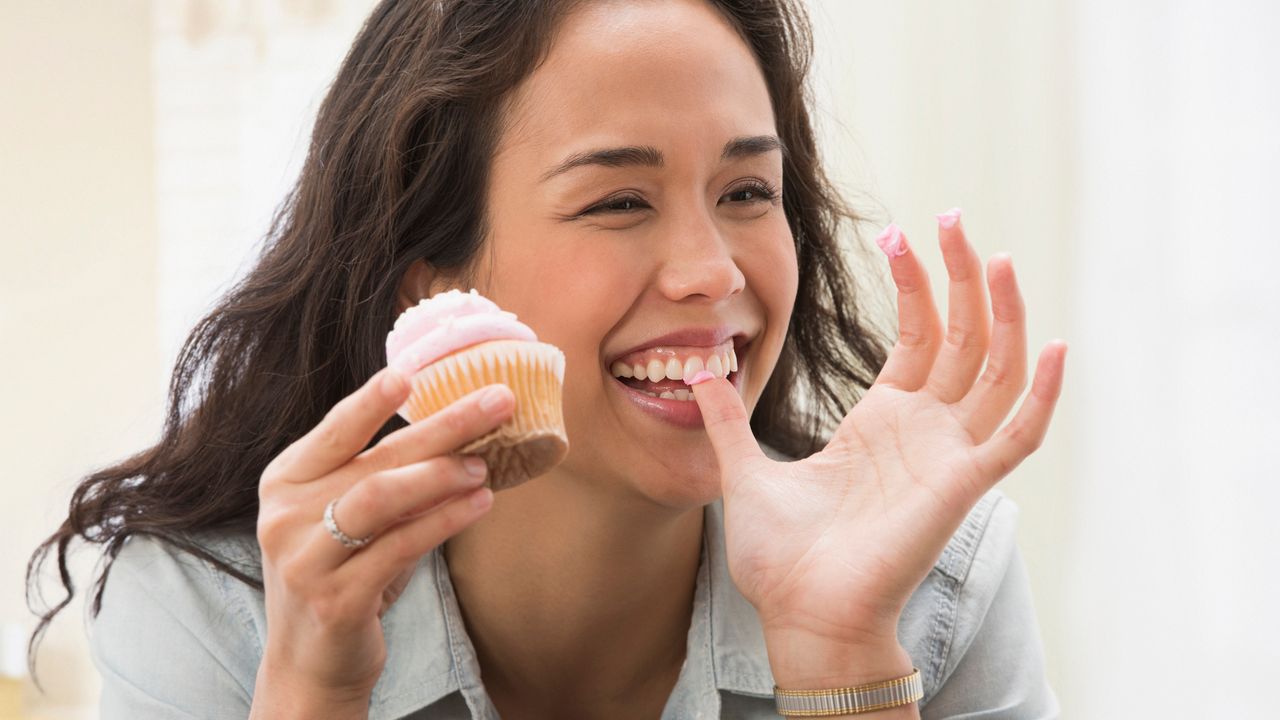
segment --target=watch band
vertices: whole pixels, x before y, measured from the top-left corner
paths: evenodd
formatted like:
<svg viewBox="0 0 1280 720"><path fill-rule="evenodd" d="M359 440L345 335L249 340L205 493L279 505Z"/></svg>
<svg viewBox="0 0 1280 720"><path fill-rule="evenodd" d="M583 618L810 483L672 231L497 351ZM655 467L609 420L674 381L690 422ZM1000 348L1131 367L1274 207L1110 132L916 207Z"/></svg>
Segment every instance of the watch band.
<svg viewBox="0 0 1280 720"><path fill-rule="evenodd" d="M909 704L917 701L923 697L923 687L919 669L913 668L913 673L904 677L850 687L822 690L784 690L775 685L774 691L778 714L790 717L808 717L830 715L842 715L864 713Z"/></svg>

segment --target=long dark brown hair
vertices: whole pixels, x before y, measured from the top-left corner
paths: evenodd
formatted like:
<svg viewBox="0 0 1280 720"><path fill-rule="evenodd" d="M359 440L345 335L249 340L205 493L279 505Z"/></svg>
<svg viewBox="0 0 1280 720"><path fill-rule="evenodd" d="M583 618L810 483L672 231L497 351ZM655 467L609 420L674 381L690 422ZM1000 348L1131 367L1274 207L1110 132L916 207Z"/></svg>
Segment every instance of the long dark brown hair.
<svg viewBox="0 0 1280 720"><path fill-rule="evenodd" d="M130 535L151 535L214 563L221 570L260 589L261 581L208 552L188 536L198 531L254 532L258 511L257 481L271 459L317 424L329 409L385 365L385 337L393 325L400 277L416 259L447 269L466 268L485 236L486 190L492 149L502 125L503 101L546 55L557 21L582 0L383 0L364 23L320 107L303 170L273 218L257 262L196 325L186 340L172 372L162 438L153 446L84 478L73 491L66 520L34 551L27 568L28 603L41 618L28 646L30 662L48 624L76 593L66 558L74 540L102 545L103 561L93 588L93 612L96 616L111 563ZM774 108L777 131L784 145L784 208L798 255L798 292L781 356L754 412L751 425L760 440L789 455L803 457L823 446L832 427L871 384L887 356L887 343L858 304L838 233L859 219L836 192L819 164L806 84L813 44L808 17L794 0L711 0L758 57ZM65 596L55 604L36 603L44 563L54 551ZM370 443L406 424L394 416Z"/></svg>

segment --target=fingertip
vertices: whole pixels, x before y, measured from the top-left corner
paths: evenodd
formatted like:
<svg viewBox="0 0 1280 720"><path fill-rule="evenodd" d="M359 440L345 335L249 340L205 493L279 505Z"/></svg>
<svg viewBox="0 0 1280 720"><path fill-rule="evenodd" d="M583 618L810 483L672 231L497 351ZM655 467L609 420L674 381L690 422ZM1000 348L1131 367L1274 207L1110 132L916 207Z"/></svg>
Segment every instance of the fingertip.
<svg viewBox="0 0 1280 720"><path fill-rule="evenodd" d="M904 254L909 250L906 238L900 227L891 221L876 238L876 243L880 248L891 260Z"/></svg>
<svg viewBox="0 0 1280 720"><path fill-rule="evenodd" d="M469 501L471 505L475 510L480 511L487 510L492 506L494 499L494 493L490 487L484 486L472 492L469 497Z"/></svg>
<svg viewBox="0 0 1280 720"><path fill-rule="evenodd" d="M712 392L721 384L732 389L732 383L726 378L716 376L706 371L702 371L686 382L689 383L691 391L697 396L700 390L704 393Z"/></svg>
<svg viewBox="0 0 1280 720"><path fill-rule="evenodd" d="M496 414L509 410L515 406L515 395L511 388L502 383L495 383L482 388L479 403L482 410L489 413Z"/></svg>
<svg viewBox="0 0 1280 720"><path fill-rule="evenodd" d="M703 414L704 421L716 425L719 421L741 416L746 418L746 412L735 387L727 378L713 377L690 387L694 398Z"/></svg>
<svg viewBox="0 0 1280 720"><path fill-rule="evenodd" d="M936 217L940 228L944 230L950 230L956 227L960 221L962 212L960 207L954 207L944 212L936 214Z"/></svg>
<svg viewBox="0 0 1280 720"><path fill-rule="evenodd" d="M1062 339L1057 339L1052 342L1058 346L1058 360L1059 372L1060 374L1065 371L1065 363L1069 348L1068 343Z"/></svg>
<svg viewBox="0 0 1280 720"><path fill-rule="evenodd" d="M383 394L388 400L397 401L403 398L408 388L408 382L398 370L391 366L387 366L382 372L382 376L380 380L380 387Z"/></svg>
<svg viewBox="0 0 1280 720"><path fill-rule="evenodd" d="M693 376L684 380L685 383L690 386L695 386L717 377L709 371L705 370L701 370L693 375Z"/></svg>
<svg viewBox="0 0 1280 720"><path fill-rule="evenodd" d="M1007 252L1000 252L990 258L987 269L987 284L991 288L993 297L1001 293L1004 287L1006 292L1008 287L1018 289L1018 281L1011 255Z"/></svg>

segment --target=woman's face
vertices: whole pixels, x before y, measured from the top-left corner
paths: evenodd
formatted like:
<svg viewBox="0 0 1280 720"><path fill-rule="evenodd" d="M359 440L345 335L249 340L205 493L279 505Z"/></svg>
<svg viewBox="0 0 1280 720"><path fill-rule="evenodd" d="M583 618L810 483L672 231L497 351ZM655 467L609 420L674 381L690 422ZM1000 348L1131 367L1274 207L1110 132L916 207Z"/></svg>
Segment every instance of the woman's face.
<svg viewBox="0 0 1280 720"><path fill-rule="evenodd" d="M720 495L717 466L693 399L669 376L737 360L731 377L749 410L754 407L779 356L797 289L794 243L782 207L782 160L767 86L751 51L713 7L697 0L592 3L570 15L561 25L546 61L515 91L496 150L487 200L491 233L475 271L480 289L566 353L564 401L571 453L556 471L633 493L679 509L705 504Z"/></svg>

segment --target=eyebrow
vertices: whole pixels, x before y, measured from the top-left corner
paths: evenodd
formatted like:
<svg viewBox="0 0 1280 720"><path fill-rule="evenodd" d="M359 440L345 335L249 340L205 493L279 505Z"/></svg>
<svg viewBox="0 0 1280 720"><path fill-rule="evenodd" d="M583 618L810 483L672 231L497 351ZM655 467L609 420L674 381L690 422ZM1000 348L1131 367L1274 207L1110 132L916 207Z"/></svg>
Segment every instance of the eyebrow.
<svg viewBox="0 0 1280 720"><path fill-rule="evenodd" d="M592 150L573 154L542 175L541 182L579 167L596 165L613 168L631 166L660 167L664 164L664 157L661 151L652 146L627 146ZM786 148L778 137L770 135L737 137L731 140L724 146L721 156L722 161L760 155L777 150L787 157Z"/></svg>

